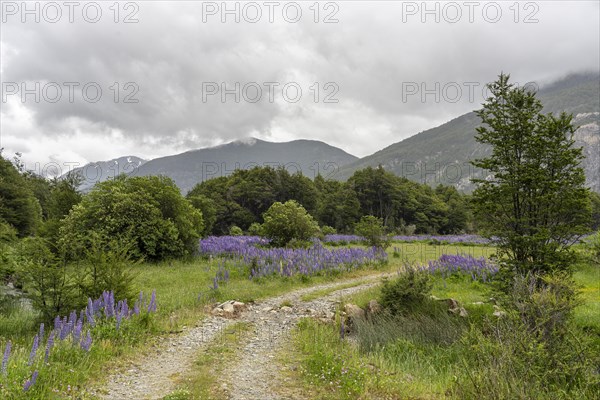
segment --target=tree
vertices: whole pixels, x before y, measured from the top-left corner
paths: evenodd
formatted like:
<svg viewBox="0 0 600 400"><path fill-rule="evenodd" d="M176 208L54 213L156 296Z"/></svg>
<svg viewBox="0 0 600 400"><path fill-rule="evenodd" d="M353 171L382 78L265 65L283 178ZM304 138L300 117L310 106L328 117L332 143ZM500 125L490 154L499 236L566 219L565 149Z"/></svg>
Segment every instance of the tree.
<svg viewBox="0 0 600 400"><path fill-rule="evenodd" d="M590 196L592 212L591 229L596 231L600 230L600 194L594 192L590 192Z"/></svg>
<svg viewBox="0 0 600 400"><path fill-rule="evenodd" d="M356 225L354 231L356 235L362 236L368 245L385 249L389 244L389 240L385 233L382 219L371 215L367 215L362 217L360 221Z"/></svg>
<svg viewBox="0 0 600 400"><path fill-rule="evenodd" d="M309 240L316 235L319 231L318 225L311 215L295 200L290 200L284 203L276 202L263 214L263 232L267 238L271 239L271 243L276 246L284 246L293 240L305 241Z"/></svg>
<svg viewBox="0 0 600 400"><path fill-rule="evenodd" d="M15 228L20 237L31 235L35 233L41 221L41 208L39 203L32 191L30 186L25 178L11 162L3 158L0 151L0 218Z"/></svg>
<svg viewBox="0 0 600 400"><path fill-rule="evenodd" d="M476 141L492 147L490 157L472 161L473 166L489 171L488 179L473 179L478 185L473 195L475 210L480 216L486 235L499 237L498 255L504 270L510 274L545 273L553 271L568 271L574 256L569 247L588 229L590 217L588 190L584 187L585 177L580 164L583 156L580 148L574 148L572 116L563 113L558 116L541 113L542 105L534 93L524 88L517 88L510 84L508 75L501 74L498 80L488 85L491 95L477 113L484 125L477 128Z"/></svg>
<svg viewBox="0 0 600 400"><path fill-rule="evenodd" d="M132 246L129 256L136 260L144 258L152 260L158 260L192 253L197 248L197 240L203 228L202 214L189 201L182 197L179 190L170 178L160 176L138 177L128 178L123 174L113 180L98 183L82 201L72 209L60 228L60 245L69 257L77 259L85 256L85 250L91 248L91 238L107 245L116 240Z"/></svg>

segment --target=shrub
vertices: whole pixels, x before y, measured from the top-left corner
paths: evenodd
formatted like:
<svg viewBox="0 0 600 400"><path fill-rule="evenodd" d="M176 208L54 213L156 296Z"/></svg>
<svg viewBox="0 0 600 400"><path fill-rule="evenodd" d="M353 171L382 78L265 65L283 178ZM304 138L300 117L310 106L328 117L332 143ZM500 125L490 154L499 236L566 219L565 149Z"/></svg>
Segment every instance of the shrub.
<svg viewBox="0 0 600 400"><path fill-rule="evenodd" d="M572 312L577 304L573 282L563 277L547 277L542 280L536 276L515 276L511 290L502 303L507 311L503 317L485 321L483 328L473 326L463 341L469 348L467 363L455 389L455 394L461 398L496 399L500 398L523 399L548 399L594 398L593 393L598 393L598 383L589 349L571 321Z"/></svg>
<svg viewBox="0 0 600 400"><path fill-rule="evenodd" d="M272 244L276 246L284 246L293 239L304 241L308 241L319 232L319 228L316 222L310 214L297 202L293 200L290 200L285 203L275 202L263 215L264 220L263 227L265 236L270 239Z"/></svg>
<svg viewBox="0 0 600 400"><path fill-rule="evenodd" d="M426 272L417 270L412 267L407 267L405 272L401 274L392 281L385 280L381 289L381 295L380 302L383 308L393 315L399 315L423 305L429 298L433 286L430 275Z"/></svg>
<svg viewBox="0 0 600 400"><path fill-rule="evenodd" d="M243 234L243 232L241 228L235 225L234 225L230 227L229 231L229 235L232 236L242 236Z"/></svg>
<svg viewBox="0 0 600 400"><path fill-rule="evenodd" d="M18 273L25 283L27 294L31 299L35 308L41 311L46 320L50 320L59 314L64 314L75 308L76 300L75 285L72 278L67 269L67 265L52 252L45 240L41 238L32 237L23 239L17 250L17 256L19 267Z"/></svg>
<svg viewBox="0 0 600 400"><path fill-rule="evenodd" d="M334 228L330 226L326 225L320 228L323 235L332 235L337 233L335 228Z"/></svg>
<svg viewBox="0 0 600 400"><path fill-rule="evenodd" d="M389 246L390 240L385 233L382 219L371 215L361 217L360 221L355 226L354 231L356 235L363 237L366 244L381 248L385 248Z"/></svg>
<svg viewBox="0 0 600 400"><path fill-rule="evenodd" d="M263 234L263 232L262 225L256 222L255 222L251 224L248 229L248 234L252 236L262 236Z"/></svg>
<svg viewBox="0 0 600 400"><path fill-rule="evenodd" d="M79 299L80 303L85 301L89 298L98 298L105 292L112 292L116 298L132 301L136 295L133 291L133 281L135 277L131 268L136 262L132 261L129 256L131 244L122 243L117 241L111 241L105 245L101 242L96 240L92 242L91 248L86 250L86 254L85 258L78 267L77 272L77 284L80 291Z"/></svg>

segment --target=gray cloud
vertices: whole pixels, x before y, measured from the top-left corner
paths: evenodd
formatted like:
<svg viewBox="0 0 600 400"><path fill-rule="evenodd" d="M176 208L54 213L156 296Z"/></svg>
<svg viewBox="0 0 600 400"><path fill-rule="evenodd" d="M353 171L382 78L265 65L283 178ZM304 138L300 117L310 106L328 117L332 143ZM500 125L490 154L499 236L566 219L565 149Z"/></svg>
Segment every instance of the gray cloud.
<svg viewBox="0 0 600 400"><path fill-rule="evenodd" d="M517 23L510 2L499 2L503 18L493 24L482 15L483 2L475 11L473 23L469 22L465 2L456 2L463 15L458 23L447 22L455 14L442 14L446 3L427 2L431 10L438 3L440 22L436 23L432 14L403 15L403 7L421 7L422 2L363 2L350 2L321 3L319 20L338 7L336 24L314 23L311 3L300 3L303 14L299 23L286 23L276 9L274 23L266 22L268 7L258 1L264 17L256 25L245 21L221 23L219 14L203 19L202 2L139 2L138 23L114 23L110 3L102 3L103 18L96 24L86 23L76 11L73 24L65 18L54 24L45 21L21 23L19 15L2 15L8 20L2 24L2 82L48 83L79 82L73 103L68 101L67 88L63 86L63 98L58 103L28 101L21 103L15 95L2 104L0 141L6 152L23 151L27 161L91 161L129 154L152 157L233 140L251 135L270 140L302 138L320 139L361 157L480 106L483 86L501 71L510 72L517 83L538 80L545 83L573 71L599 70L599 6L597 2L529 2L538 8L520 8ZM227 95L225 104L215 95L203 101L202 89L205 82L226 83L229 88L255 81L264 91L260 101L253 103ZM83 100L79 88L86 83L95 82L104 90L97 104ZM295 104L281 98L281 86L294 81L303 89L301 99ZM437 88L449 90L437 101L432 93L421 99L421 93L403 96L403 88ZM323 103L324 96L333 93L333 87L325 88L327 81L337 84L336 103ZM133 96L139 103L124 103L123 98L137 87L123 85L132 81L140 90ZM280 82L271 103L264 82ZM532 10L539 22L526 24L522 21ZM115 103L111 86L117 81L119 88L119 101ZM319 83L319 102L314 102L315 82ZM475 99L469 99L469 85L475 85ZM462 89L462 97L456 98L456 87ZM130 11L121 9L120 19Z"/></svg>

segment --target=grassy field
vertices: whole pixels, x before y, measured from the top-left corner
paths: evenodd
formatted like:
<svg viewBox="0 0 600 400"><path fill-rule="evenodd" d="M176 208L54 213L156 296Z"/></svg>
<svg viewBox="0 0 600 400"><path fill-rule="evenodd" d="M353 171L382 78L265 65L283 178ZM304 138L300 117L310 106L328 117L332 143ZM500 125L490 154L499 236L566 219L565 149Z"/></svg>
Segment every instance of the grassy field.
<svg viewBox="0 0 600 400"><path fill-rule="evenodd" d="M33 338L39 326L38 315L32 311L13 307L11 313L0 317L0 346L11 340L12 350L7 368L8 374L2 377L0 392L2 398L56 399L61 398L93 398L84 388L100 384L104 376L147 348L162 336L178 332L204 318L206 304L232 299L249 302L320 283L368 276L374 273L401 271L407 264L423 264L444 254L467 254L476 257L489 257L495 250L487 246L439 245L420 243L394 243L388 250L388 263L368 266L346 273L333 273L314 276L272 277L249 280L249 267L219 258L210 259L198 257L183 261L174 261L155 264L140 264L133 267L135 290L148 294L156 290L158 312L125 322L120 332L109 326L95 328L93 345L87 354L70 348L65 343L58 346L46 362L42 362L39 353L33 367L27 365ZM310 354L329 354L332 358L313 363L313 370L324 363L335 370L314 377L305 367L303 377L296 377L296 383L305 390L307 383L324 388L316 397L335 398L376 395L382 398L394 398L399 392L403 396L439 396L453 380L452 368L460 368L456 361L460 348L423 345L416 346L407 339L389 352L375 353L366 357L350 344L339 342L339 331L306 320L298 332L298 351L303 361L310 364ZM470 304L490 298L486 286L466 279L437 279L432 293L439 298L452 297L462 302L472 315L491 309L489 303L483 306ZM574 278L583 285L582 292L585 303L577 309L576 322L594 332L600 332L600 322L597 317L600 304L598 293L598 269L582 264ZM36 366L40 370L36 385L22 398L22 385ZM376 288L347 300L362 304L377 296ZM214 289L213 280L218 270L229 270L229 279ZM199 357L198 374L209 366L211 357L221 357L218 353ZM208 383L190 378L190 386L199 393ZM402 363L384 354L404 355ZM315 339L309 344L302 340L303 335ZM328 294L321 291L311 296Z"/></svg>

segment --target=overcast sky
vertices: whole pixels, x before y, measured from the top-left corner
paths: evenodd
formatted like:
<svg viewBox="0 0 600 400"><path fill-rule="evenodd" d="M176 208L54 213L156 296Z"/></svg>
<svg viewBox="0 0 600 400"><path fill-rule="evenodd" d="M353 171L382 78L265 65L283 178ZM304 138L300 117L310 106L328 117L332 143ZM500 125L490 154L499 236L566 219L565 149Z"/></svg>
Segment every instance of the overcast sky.
<svg viewBox="0 0 600 400"><path fill-rule="evenodd" d="M514 81L522 84L533 81L541 85L573 72L600 70L600 17L599 1L487 2L426 2L381 1L323 2L227 2L228 14L220 2L118 2L85 2L27 3L2 1L1 42L1 71L2 91L0 144L6 157L20 151L27 165L54 162L64 165L134 155L148 159L253 136L269 141L285 141L302 138L321 140L361 157L479 107L483 99L483 86L502 71L510 73Z"/></svg>

